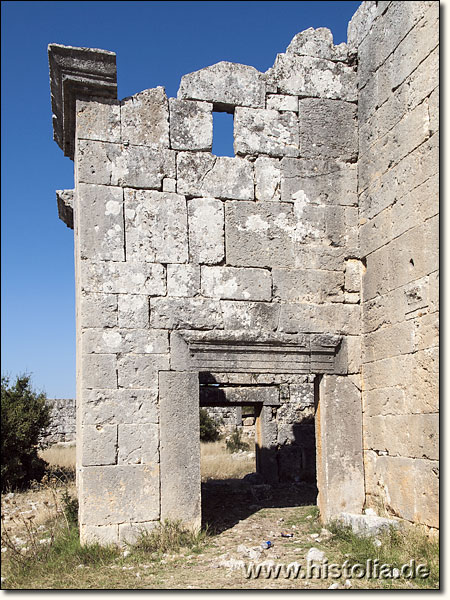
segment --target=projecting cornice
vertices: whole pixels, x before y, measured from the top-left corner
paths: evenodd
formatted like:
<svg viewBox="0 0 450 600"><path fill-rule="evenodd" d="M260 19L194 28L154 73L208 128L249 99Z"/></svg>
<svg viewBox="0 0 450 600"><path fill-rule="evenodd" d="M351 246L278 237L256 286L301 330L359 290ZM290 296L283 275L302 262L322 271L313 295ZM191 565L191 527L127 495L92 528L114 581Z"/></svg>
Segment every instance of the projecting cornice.
<svg viewBox="0 0 450 600"><path fill-rule="evenodd" d="M117 99L117 81L116 54L107 50L74 47L57 44L49 44L48 48L53 120L54 139L67 157L74 158L75 125L75 108L76 100L80 98L99 97Z"/></svg>

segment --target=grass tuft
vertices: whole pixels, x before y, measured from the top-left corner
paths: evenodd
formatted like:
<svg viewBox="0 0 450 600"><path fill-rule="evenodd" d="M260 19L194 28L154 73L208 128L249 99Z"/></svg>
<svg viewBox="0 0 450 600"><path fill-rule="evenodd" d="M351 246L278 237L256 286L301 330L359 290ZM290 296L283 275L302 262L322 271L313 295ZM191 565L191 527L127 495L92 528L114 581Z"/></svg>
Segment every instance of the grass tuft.
<svg viewBox="0 0 450 600"><path fill-rule="evenodd" d="M133 546L136 551L148 554L160 554L177 552L186 547L194 552L200 551L199 550L206 540L208 534L206 530L198 531L192 531L184 527L180 521L172 521L166 520L159 526L151 531L142 532L136 543Z"/></svg>

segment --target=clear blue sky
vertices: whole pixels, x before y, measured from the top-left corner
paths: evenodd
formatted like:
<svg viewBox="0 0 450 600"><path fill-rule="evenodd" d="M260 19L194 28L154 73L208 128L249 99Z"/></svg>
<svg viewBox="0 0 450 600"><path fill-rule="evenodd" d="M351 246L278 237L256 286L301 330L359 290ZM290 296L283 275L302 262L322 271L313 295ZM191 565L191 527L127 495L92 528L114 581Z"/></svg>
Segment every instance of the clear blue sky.
<svg viewBox="0 0 450 600"><path fill-rule="evenodd" d="M73 188L73 164L53 141L48 70L47 45L52 42L68 45L101 48L117 52L118 96L123 98L158 85L164 86L168 96L175 96L182 75L223 60L251 65L263 72L272 66L277 53L284 52L294 34L309 27L327 26L333 32L335 43L346 41L347 23L361 2L349 1L297 1L201 2L63 1L39 2L6 1L2 3L2 364L2 374L31 373L34 386L52 398L75 397L75 342L73 232L58 219L55 195L55 189Z"/></svg>

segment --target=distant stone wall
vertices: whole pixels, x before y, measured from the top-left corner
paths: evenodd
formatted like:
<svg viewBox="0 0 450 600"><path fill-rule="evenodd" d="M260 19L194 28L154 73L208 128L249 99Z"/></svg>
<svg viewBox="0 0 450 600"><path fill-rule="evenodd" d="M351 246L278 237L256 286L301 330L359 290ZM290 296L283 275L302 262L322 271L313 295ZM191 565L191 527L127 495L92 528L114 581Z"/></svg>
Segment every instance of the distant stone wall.
<svg viewBox="0 0 450 600"><path fill-rule="evenodd" d="M52 406L51 417L51 422L45 434L41 439L47 444L52 444L60 442L70 442L76 440L76 399L51 399L47 402Z"/></svg>

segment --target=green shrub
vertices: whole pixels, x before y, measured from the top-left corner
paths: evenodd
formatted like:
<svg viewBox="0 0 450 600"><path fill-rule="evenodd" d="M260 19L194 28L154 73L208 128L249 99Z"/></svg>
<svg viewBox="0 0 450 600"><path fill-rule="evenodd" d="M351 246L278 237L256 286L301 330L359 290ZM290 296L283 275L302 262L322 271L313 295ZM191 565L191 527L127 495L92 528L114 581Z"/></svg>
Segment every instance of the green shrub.
<svg viewBox="0 0 450 600"><path fill-rule="evenodd" d="M9 489L24 488L33 480L41 481L47 463L38 456L38 440L40 435L48 426L50 422L50 408L46 402L46 397L44 393L37 394L31 387L29 375L22 375L17 377L15 384L11 385L8 377L1 376L1 467L2 490Z"/></svg>
<svg viewBox="0 0 450 600"><path fill-rule="evenodd" d="M241 437L241 431L237 428L235 428L231 435L226 439L226 448L230 453L234 453L243 450L249 450L249 444L243 441Z"/></svg>
<svg viewBox="0 0 450 600"><path fill-rule="evenodd" d="M212 442L217 441L220 437L220 422L213 418L209 415L206 409L200 407L200 440L203 442Z"/></svg>

